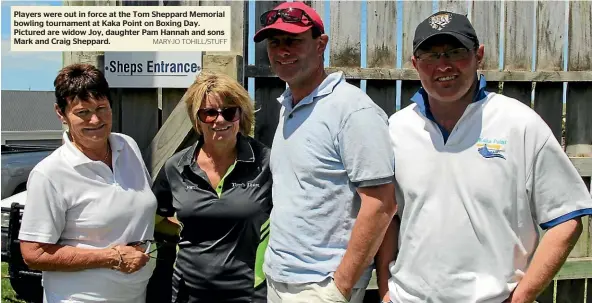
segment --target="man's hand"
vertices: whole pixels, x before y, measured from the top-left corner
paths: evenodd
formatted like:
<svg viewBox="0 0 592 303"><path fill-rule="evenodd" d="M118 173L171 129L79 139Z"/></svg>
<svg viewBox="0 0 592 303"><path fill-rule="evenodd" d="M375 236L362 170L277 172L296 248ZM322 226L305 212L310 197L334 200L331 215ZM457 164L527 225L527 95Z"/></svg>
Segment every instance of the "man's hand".
<svg viewBox="0 0 592 303"><path fill-rule="evenodd" d="M538 296L551 281L564 263L577 241L583 229L581 219L578 217L562 223L548 230L542 238L541 242L537 249L525 275L507 300L508 303L530 303L535 301Z"/></svg>
<svg viewBox="0 0 592 303"><path fill-rule="evenodd" d="M376 186L357 188L361 199L361 206L344 256L339 266L334 274L334 281L336 286L347 299L351 296L352 289L363 273L370 264L382 242L385 233L396 211L396 205L394 195L394 183L390 183Z"/></svg>
<svg viewBox="0 0 592 303"><path fill-rule="evenodd" d="M348 301L351 300L352 290L351 286L349 289L345 287L339 285L336 278L334 278L334 283L337 288L340 292Z"/></svg>
<svg viewBox="0 0 592 303"><path fill-rule="evenodd" d="M388 228L381 245L376 255L375 260L376 274L379 296L383 297L383 302L389 302L388 295L388 282L390 275L389 264L396 260L398 252L398 241L400 225L400 221L399 216L395 215L392 220Z"/></svg>

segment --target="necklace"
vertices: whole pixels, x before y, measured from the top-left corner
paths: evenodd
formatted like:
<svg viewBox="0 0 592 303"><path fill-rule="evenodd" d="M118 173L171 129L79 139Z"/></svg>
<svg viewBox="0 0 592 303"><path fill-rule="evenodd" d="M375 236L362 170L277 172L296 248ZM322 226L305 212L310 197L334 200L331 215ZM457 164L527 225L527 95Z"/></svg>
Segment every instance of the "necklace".
<svg viewBox="0 0 592 303"><path fill-rule="evenodd" d="M107 153L103 160L101 161L105 162L107 161L109 156L111 152L110 144L109 143L107 144L108 148Z"/></svg>

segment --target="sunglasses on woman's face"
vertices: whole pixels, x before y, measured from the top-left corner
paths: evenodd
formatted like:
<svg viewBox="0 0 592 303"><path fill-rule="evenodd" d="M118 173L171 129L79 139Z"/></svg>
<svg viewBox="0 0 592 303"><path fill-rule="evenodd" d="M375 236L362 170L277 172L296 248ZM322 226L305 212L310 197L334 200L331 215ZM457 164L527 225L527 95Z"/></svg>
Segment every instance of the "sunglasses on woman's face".
<svg viewBox="0 0 592 303"><path fill-rule="evenodd" d="M204 123L214 123L217 119L220 114L226 121L230 122L234 122L240 119L240 107L227 107L222 109L210 108L205 108L199 109L197 115L199 120Z"/></svg>
<svg viewBox="0 0 592 303"><path fill-rule="evenodd" d="M287 9L271 10L264 13L260 16L260 22L263 27L270 25L276 22L280 18L286 23L297 23L299 22L306 26L314 23L310 17L302 10L297 8L285 8ZM303 20L303 17L306 17L306 20Z"/></svg>

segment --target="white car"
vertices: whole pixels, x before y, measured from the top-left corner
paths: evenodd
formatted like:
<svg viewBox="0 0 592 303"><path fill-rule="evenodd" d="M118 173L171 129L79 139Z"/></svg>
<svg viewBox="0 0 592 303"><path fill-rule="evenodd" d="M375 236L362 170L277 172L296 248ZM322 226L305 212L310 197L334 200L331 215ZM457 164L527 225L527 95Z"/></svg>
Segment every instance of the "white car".
<svg viewBox="0 0 592 303"><path fill-rule="evenodd" d="M26 185L30 171L42 160L54 151L55 147L38 147L28 146L2 145L1 164L1 198L4 199L22 191L26 190Z"/></svg>

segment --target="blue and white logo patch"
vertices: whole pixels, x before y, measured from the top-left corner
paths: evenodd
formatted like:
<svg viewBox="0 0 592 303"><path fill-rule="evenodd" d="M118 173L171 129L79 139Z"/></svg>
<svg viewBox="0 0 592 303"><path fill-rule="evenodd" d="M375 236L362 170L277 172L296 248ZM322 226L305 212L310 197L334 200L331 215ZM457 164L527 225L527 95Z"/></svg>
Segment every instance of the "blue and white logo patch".
<svg viewBox="0 0 592 303"><path fill-rule="evenodd" d="M502 139L479 138L479 139L476 145L478 151L480 155L487 159L492 158L497 158L506 159L504 155L505 153L505 148L507 141Z"/></svg>

